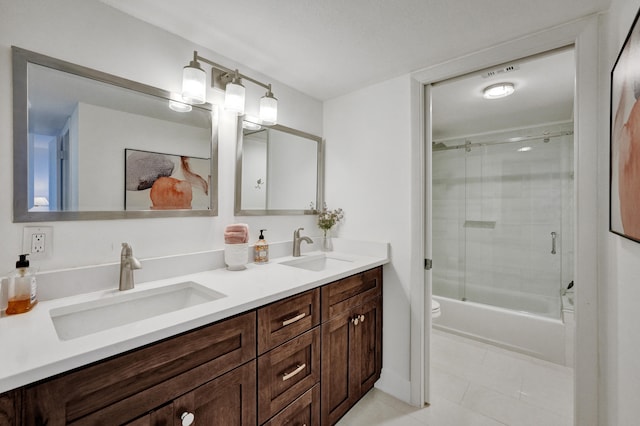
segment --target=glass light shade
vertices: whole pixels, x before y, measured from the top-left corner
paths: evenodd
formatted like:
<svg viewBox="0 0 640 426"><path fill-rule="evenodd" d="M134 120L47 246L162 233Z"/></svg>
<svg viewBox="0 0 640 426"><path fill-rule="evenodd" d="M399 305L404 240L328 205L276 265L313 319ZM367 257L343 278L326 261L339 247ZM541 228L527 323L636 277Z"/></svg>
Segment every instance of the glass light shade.
<svg viewBox="0 0 640 426"><path fill-rule="evenodd" d="M237 82L231 82L227 84L225 94L225 109L236 113L239 115L244 115L245 93L245 89L243 85Z"/></svg>
<svg viewBox="0 0 640 426"><path fill-rule="evenodd" d="M190 104L186 103L178 102L179 101L170 100L169 103L169 108L174 111L179 112L189 112L192 110L192 106Z"/></svg>
<svg viewBox="0 0 640 426"><path fill-rule="evenodd" d="M508 96L514 93L515 89L513 83L499 83L486 87L483 91L483 97L486 99L496 99Z"/></svg>
<svg viewBox="0 0 640 426"><path fill-rule="evenodd" d="M34 198L34 207L49 206L48 198L40 196L41 197L37 196L35 197Z"/></svg>
<svg viewBox="0 0 640 426"><path fill-rule="evenodd" d="M200 68L189 65L184 67L183 72L182 97L185 101L194 104L203 104L206 100L206 73Z"/></svg>
<svg viewBox="0 0 640 426"><path fill-rule="evenodd" d="M259 112L262 123L268 125L273 125L277 123L277 99L271 94L269 93L260 99L260 108Z"/></svg>

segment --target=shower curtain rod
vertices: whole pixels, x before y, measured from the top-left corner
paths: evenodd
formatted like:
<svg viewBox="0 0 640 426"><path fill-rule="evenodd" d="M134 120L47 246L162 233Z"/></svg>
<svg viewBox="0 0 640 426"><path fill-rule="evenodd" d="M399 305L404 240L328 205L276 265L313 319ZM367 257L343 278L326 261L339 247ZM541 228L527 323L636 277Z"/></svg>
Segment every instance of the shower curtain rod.
<svg viewBox="0 0 640 426"><path fill-rule="evenodd" d="M542 139L547 143L549 138L571 135L573 135L573 131L561 131L557 132L549 133L541 135L517 137L501 140L472 143L468 138L465 143L459 145L447 146L443 143L438 141L433 141L432 151L441 151L465 148L468 152L472 147L477 147L495 145L518 142L522 142Z"/></svg>

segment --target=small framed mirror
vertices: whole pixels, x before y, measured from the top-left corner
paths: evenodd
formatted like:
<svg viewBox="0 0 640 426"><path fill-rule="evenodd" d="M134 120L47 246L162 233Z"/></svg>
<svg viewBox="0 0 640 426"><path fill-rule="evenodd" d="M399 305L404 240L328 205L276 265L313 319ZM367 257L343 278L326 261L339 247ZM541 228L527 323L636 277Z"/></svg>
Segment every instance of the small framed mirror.
<svg viewBox="0 0 640 426"><path fill-rule="evenodd" d="M193 106L183 103L179 95L109 74L18 48L13 46L14 182L14 222L82 220L97 220L158 217L215 216L218 208L217 131L216 109L209 104Z"/></svg>
<svg viewBox="0 0 640 426"><path fill-rule="evenodd" d="M276 215L317 214L318 206L322 206L324 165L323 156L323 139L317 136L280 125L264 126L246 117L238 121L238 131L236 169L235 215Z"/></svg>

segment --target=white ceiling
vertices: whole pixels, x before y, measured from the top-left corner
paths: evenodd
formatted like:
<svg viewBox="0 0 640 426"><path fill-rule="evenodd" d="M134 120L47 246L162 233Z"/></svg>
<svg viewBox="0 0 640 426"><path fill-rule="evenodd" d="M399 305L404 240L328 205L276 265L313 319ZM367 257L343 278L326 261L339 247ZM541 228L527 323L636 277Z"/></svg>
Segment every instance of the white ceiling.
<svg viewBox="0 0 640 426"><path fill-rule="evenodd" d="M569 122L573 120L574 89L575 83L575 60L573 48L565 48L528 58L523 58L488 69L497 72L495 76L487 77L487 70L483 70L433 85L432 93L432 134L435 141L485 134L507 129L519 129L559 122ZM514 84L515 92L508 97L488 100L483 98L483 88L501 82L509 82ZM507 67L513 67L513 71L503 72Z"/></svg>
<svg viewBox="0 0 640 426"><path fill-rule="evenodd" d="M232 59L320 100L326 100L381 81L435 64L606 9L611 0L233 0L100 0L142 20L165 29Z"/></svg>

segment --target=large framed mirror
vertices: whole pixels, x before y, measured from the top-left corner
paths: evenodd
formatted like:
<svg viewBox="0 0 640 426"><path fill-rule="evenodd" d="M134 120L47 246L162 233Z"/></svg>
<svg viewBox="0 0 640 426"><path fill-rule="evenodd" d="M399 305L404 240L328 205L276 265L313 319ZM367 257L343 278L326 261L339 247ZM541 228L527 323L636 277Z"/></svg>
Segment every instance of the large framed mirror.
<svg viewBox="0 0 640 426"><path fill-rule="evenodd" d="M179 96L164 90L12 46L13 61L14 189L13 196L14 222L21 222L203 216L216 216L218 208L217 111L211 104L193 106L184 104Z"/></svg>
<svg viewBox="0 0 640 426"><path fill-rule="evenodd" d="M316 214L323 201L323 182L324 176L323 141L321 137L280 125L264 126L246 117L238 121L237 139L235 210L235 215L277 215Z"/></svg>

